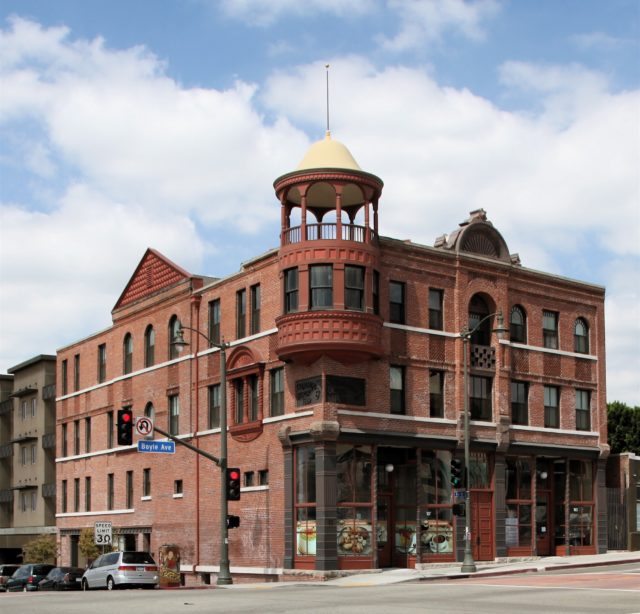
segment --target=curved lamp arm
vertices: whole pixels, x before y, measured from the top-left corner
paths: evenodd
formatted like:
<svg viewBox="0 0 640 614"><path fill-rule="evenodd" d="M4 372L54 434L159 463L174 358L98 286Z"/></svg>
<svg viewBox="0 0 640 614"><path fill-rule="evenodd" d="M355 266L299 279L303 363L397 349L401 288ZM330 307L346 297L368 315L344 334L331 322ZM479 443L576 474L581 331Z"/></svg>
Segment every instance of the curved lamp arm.
<svg viewBox="0 0 640 614"><path fill-rule="evenodd" d="M489 314L484 317L475 325L473 329L469 330L468 326L463 329L460 333L460 337L468 341L472 336L486 320L494 316L497 316L498 326L491 331L498 334L499 339L503 339L508 331L505 325L502 310L498 310L497 312Z"/></svg>
<svg viewBox="0 0 640 614"><path fill-rule="evenodd" d="M209 337L199 330L191 327L185 326L180 323L179 327L172 343L176 348L180 352L190 344L184 339L184 330L190 330L200 335L207 340L207 343L211 346L223 350L229 347L229 344L224 342L218 343L213 342Z"/></svg>

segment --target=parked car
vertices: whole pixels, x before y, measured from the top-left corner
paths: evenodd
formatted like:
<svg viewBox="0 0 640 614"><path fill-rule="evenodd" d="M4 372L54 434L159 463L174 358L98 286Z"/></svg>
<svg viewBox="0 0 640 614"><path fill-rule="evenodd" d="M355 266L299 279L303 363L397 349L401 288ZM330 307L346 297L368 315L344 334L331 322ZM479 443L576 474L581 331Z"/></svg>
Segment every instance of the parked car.
<svg viewBox="0 0 640 614"><path fill-rule="evenodd" d="M152 589L157 585L159 580L158 567L149 552L118 551L101 555L91 564L82 577L82 590L97 588L106 588L110 590L121 588L138 587Z"/></svg>
<svg viewBox="0 0 640 614"><path fill-rule="evenodd" d="M21 565L15 564L2 564L0 567L0 592L6 592L6 583L13 574Z"/></svg>
<svg viewBox="0 0 640 614"><path fill-rule="evenodd" d="M50 570L54 568L54 565L46 564L35 564L31 563L20 566L6 583L7 590L11 592L18 591L37 591L39 582L46 577Z"/></svg>
<svg viewBox="0 0 640 614"><path fill-rule="evenodd" d="M81 568L73 567L54 567L44 579L39 582L38 589L41 590L80 590L82 578L85 570Z"/></svg>

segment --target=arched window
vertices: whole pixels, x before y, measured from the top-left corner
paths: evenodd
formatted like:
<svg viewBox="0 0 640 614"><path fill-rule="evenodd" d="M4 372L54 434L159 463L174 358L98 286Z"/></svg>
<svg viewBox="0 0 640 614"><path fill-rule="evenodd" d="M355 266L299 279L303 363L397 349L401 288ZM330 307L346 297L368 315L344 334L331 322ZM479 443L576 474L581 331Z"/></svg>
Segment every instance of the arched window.
<svg viewBox="0 0 640 614"><path fill-rule="evenodd" d="M589 330L586 322L583 318L579 318L575 321L574 330L574 351L578 353L582 353L586 354L589 353Z"/></svg>
<svg viewBox="0 0 640 614"><path fill-rule="evenodd" d="M168 330L169 335L168 344L168 355L170 360L173 359L178 358L179 354L178 348L173 343L177 336L178 331L181 327L180 322L177 316L173 315L170 320Z"/></svg>
<svg viewBox="0 0 640 614"><path fill-rule="evenodd" d="M124 338L123 345L123 373L126 374L130 373L132 370L133 346L133 341L131 333L127 333Z"/></svg>
<svg viewBox="0 0 640 614"><path fill-rule="evenodd" d="M510 340L513 342L526 343L526 317L524 309L518 305L512 307L510 318Z"/></svg>
<svg viewBox="0 0 640 614"><path fill-rule="evenodd" d="M155 334L153 326L150 325L146 328L144 337L145 341L144 360L145 367L149 367L154 365L155 361Z"/></svg>
<svg viewBox="0 0 640 614"><path fill-rule="evenodd" d="M471 338L471 343L475 345L490 345L491 338L492 318L487 318L490 312L486 302L484 298L478 294L472 297L469 306L469 330L476 329ZM485 317L486 319L482 322Z"/></svg>

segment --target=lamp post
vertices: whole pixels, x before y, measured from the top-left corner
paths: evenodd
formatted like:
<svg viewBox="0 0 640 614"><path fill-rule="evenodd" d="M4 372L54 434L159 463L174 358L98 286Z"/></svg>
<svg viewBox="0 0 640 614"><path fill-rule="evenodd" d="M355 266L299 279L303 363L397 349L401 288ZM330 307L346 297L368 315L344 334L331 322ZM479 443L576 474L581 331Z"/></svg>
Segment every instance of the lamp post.
<svg viewBox="0 0 640 614"><path fill-rule="evenodd" d="M470 485L470 429L469 386L469 374L468 361L469 343L472 336L485 321L493 316L497 316L498 327L492 331L497 333L501 340L507 331L501 309L500 311L484 316L470 331L467 325L460 333L463 343L463 367L464 389L464 447L465 469L465 551L461 572L466 573L476 572L477 568L474 561L471 540L471 508Z"/></svg>
<svg viewBox="0 0 640 614"><path fill-rule="evenodd" d="M226 349L230 346L227 342L215 343L199 330L180 324L172 343L179 352L190 344L184 340L183 331L188 330L195 332L205 338L210 346L218 348L220 352L220 426L221 434L219 459L217 463L221 471L220 476L220 552L219 573L217 579L217 585L228 585L233 583L230 570L228 551L228 527L227 523L228 505L226 486L227 450L227 414L226 391Z"/></svg>

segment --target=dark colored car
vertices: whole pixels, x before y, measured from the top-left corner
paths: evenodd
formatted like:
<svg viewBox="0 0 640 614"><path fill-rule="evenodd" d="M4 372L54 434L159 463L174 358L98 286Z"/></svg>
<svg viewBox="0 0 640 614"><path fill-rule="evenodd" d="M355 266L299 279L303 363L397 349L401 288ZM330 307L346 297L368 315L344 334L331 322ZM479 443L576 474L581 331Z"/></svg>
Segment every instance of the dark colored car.
<svg viewBox="0 0 640 614"><path fill-rule="evenodd" d="M74 567L54 567L44 579L39 582L38 590L80 590L82 586L81 581L85 569Z"/></svg>
<svg viewBox="0 0 640 614"><path fill-rule="evenodd" d="M13 574L21 566L17 564L2 564L0 567L0 592L6 592L6 583Z"/></svg>
<svg viewBox="0 0 640 614"><path fill-rule="evenodd" d="M19 591L37 591L39 583L56 566L48 564L25 564L18 568L7 582L6 586L8 591L12 592Z"/></svg>

